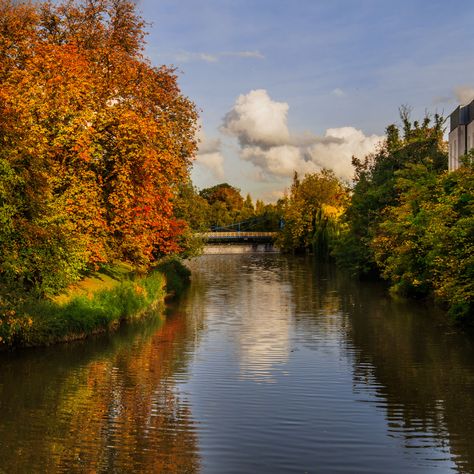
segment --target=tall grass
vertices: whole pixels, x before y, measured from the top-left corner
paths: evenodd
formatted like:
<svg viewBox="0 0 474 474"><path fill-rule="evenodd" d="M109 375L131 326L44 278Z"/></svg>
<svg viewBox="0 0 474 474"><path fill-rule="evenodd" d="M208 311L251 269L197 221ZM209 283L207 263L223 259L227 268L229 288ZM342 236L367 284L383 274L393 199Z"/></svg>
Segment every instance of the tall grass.
<svg viewBox="0 0 474 474"><path fill-rule="evenodd" d="M19 308L19 313L30 321L29 326L11 336L10 346L27 346L48 345L56 342L72 340L82 338L88 335L112 329L119 326L122 321L142 316L146 310L150 309L164 299L164 276L158 272L154 272L145 278L125 280L120 282L116 287L96 292L90 296L82 295L71 298L67 303L61 304L48 300L28 301Z"/></svg>
<svg viewBox="0 0 474 474"><path fill-rule="evenodd" d="M180 295L186 287L191 272L178 261L170 259L162 262L150 273L142 277L131 274L122 275L121 280L117 280L115 286L88 293L83 293L63 298L37 300L27 299L16 310L15 325L0 324L0 347L7 348L50 345L54 343L84 338L92 334L112 330L120 325L124 320L138 319L149 313L164 301L165 295Z"/></svg>

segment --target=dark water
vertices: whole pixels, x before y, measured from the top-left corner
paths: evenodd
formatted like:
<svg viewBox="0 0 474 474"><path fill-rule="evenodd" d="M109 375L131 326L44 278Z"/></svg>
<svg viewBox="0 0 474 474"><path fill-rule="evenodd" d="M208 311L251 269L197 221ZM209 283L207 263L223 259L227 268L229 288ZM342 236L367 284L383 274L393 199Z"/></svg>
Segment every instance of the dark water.
<svg viewBox="0 0 474 474"><path fill-rule="evenodd" d="M474 472L474 339L447 328L432 307L392 301L377 284L362 284L347 278L330 267L316 267L309 258L288 258L277 255L209 255L193 262L193 283L187 296L172 309L164 322L158 315L145 323L130 326L115 335L64 346L0 356L0 473L46 472L283 473L421 473Z"/></svg>

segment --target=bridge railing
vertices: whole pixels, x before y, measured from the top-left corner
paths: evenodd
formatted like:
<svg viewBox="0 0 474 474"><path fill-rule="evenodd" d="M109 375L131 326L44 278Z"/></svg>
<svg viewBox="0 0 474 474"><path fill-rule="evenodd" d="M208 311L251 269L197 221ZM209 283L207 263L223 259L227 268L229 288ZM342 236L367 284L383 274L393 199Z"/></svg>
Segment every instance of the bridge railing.
<svg viewBox="0 0 474 474"><path fill-rule="evenodd" d="M276 232L251 232L240 231L236 232L211 232L199 233L198 235L205 240L209 241L218 240L247 240L251 239L266 240L274 240L278 233Z"/></svg>

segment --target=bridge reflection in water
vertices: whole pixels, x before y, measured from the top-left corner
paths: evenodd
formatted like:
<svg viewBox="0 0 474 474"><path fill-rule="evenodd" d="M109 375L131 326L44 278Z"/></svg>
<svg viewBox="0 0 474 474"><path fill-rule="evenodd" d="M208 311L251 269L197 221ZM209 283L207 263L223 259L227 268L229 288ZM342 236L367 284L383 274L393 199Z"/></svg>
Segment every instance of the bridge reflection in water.
<svg viewBox="0 0 474 474"><path fill-rule="evenodd" d="M253 232L241 231L239 232L209 232L199 234L205 242L204 254L246 253L265 252L277 253L278 249L273 245L278 234L277 232Z"/></svg>

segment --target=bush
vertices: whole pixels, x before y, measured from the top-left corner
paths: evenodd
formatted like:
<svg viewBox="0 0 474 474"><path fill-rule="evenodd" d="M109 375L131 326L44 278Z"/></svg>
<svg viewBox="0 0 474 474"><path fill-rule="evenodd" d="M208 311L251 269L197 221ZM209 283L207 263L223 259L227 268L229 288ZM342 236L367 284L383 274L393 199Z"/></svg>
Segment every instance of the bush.
<svg viewBox="0 0 474 474"><path fill-rule="evenodd" d="M164 274L166 279L166 294L174 296L180 296L188 285L189 284L191 272L181 261L175 258L169 258L164 260L156 267L158 271Z"/></svg>

